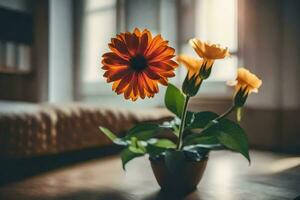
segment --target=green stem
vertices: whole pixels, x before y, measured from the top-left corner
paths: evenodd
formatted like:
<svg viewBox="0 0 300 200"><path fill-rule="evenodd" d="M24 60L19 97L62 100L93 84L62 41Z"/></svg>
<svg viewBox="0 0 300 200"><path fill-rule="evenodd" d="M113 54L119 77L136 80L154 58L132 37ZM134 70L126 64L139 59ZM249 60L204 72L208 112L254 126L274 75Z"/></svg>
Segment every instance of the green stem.
<svg viewBox="0 0 300 200"><path fill-rule="evenodd" d="M183 133L184 131L185 123L186 119L187 109L188 102L190 97L188 96L186 96L183 109L181 116L181 122L179 132L179 137L177 143L176 149L179 150L182 148Z"/></svg>
<svg viewBox="0 0 300 200"><path fill-rule="evenodd" d="M228 110L218 117L213 120L214 121L218 121L224 118L229 115L232 111L234 111L237 107L233 105L234 106L231 106ZM211 123L207 124L203 129L202 132L207 129L213 124Z"/></svg>
<svg viewBox="0 0 300 200"><path fill-rule="evenodd" d="M237 108L233 105L234 106L232 106L225 112L221 115L214 120L218 120L217 121L226 117L233 111Z"/></svg>

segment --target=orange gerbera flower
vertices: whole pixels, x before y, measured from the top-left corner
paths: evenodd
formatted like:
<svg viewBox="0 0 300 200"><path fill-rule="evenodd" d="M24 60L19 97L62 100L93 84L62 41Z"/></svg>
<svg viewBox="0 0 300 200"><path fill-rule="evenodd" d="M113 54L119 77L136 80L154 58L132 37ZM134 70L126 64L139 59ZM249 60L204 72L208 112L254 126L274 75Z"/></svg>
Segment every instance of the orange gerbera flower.
<svg viewBox="0 0 300 200"><path fill-rule="evenodd" d="M171 59L175 56L174 54L175 50L168 46L168 41L164 40L159 34L153 38L151 32L146 29L142 31L136 28L131 34L130 32L122 33L111 39L111 43L108 44L111 52L103 54L102 64L103 64L102 69L106 70L103 76L107 78L107 82L114 82L111 89L118 94L124 93L125 99L130 99L134 101L139 97L143 99L146 97L153 97L159 91L158 84L167 85L169 77L175 76L174 71L178 64Z"/></svg>

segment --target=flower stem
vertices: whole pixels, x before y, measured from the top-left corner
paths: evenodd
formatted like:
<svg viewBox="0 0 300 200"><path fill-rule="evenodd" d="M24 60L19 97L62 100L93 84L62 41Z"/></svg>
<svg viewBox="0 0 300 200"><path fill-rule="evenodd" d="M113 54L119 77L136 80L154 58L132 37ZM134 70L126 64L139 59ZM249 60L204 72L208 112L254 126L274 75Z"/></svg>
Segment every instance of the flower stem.
<svg viewBox="0 0 300 200"><path fill-rule="evenodd" d="M179 132L179 137L177 143L176 149L179 150L182 148L183 133L184 131L185 123L186 119L187 109L188 102L190 97L188 96L186 96L183 109L181 116L181 122Z"/></svg>
<svg viewBox="0 0 300 200"><path fill-rule="evenodd" d="M213 120L211 121L218 121L224 118L229 115L232 111L234 111L237 107L233 105L234 106L232 106L226 111L221 115ZM209 123L203 128L202 132L207 129L211 126L213 125L210 123Z"/></svg>
<svg viewBox="0 0 300 200"><path fill-rule="evenodd" d="M232 106L225 112L221 115L215 119L217 121L226 117L233 111L236 109L236 106L232 105L234 106Z"/></svg>

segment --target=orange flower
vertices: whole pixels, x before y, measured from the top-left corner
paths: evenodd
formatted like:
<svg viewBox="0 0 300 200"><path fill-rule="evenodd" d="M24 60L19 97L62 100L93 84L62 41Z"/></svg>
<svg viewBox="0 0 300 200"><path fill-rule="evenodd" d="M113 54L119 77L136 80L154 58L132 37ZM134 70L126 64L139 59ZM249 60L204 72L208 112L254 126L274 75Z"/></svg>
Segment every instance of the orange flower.
<svg viewBox="0 0 300 200"><path fill-rule="evenodd" d="M245 95L247 95L253 92L257 93L258 92L258 88L262 85L262 81L254 74L252 73L248 70L244 68L239 68L238 70L238 74L235 82L229 82L229 85L235 85L236 89L235 89L237 93L241 88L241 90L245 90Z"/></svg>
<svg viewBox="0 0 300 200"><path fill-rule="evenodd" d="M158 84L167 85L168 83L168 78L175 76L174 71L178 64L171 59L175 56L174 54L175 50L168 46L168 41L164 40L160 34L152 38L151 32L146 29L141 32L139 29L135 28L133 33L128 32L117 35L116 38L112 38L110 43L108 45L111 51L102 55L102 62L103 66L102 69L106 70L103 76L107 78L107 82L114 82L111 89L118 94L124 93L125 99L130 99L134 101L139 97L143 99L146 97L153 97L159 91Z"/></svg>
<svg viewBox="0 0 300 200"><path fill-rule="evenodd" d="M198 39L194 38L189 41L190 44L198 55L202 58L204 59L205 65L206 70L212 67L214 60L218 59L222 59L230 55L228 48L224 48L219 45L215 44L211 44L208 42L204 42Z"/></svg>
<svg viewBox="0 0 300 200"><path fill-rule="evenodd" d="M196 77L196 84L199 84L201 80L201 79L199 75L200 69L203 63L203 60L193 58L193 57L186 55L182 54L178 56L177 59L178 62L184 64L188 71L188 79L192 79L192 77Z"/></svg>
<svg viewBox="0 0 300 200"><path fill-rule="evenodd" d="M202 80L199 73L200 73L201 66L203 65L203 60L197 59L194 58L187 55L182 54L177 57L177 61L181 64L185 65L186 69L187 67L188 72L182 86L182 90L185 95L192 97L190 96L195 96L199 90Z"/></svg>

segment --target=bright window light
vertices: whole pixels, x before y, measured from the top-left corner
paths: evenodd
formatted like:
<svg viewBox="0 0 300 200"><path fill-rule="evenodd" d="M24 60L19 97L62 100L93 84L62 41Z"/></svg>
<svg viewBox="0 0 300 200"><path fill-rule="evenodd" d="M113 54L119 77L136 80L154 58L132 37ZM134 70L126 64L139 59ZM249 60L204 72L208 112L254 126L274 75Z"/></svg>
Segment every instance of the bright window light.
<svg viewBox="0 0 300 200"><path fill-rule="evenodd" d="M107 0L103 1L89 0L84 1L83 26L82 40L81 47L81 64L83 71L83 83L87 82L104 81L102 77L103 72L101 68L101 55L109 50L107 45L110 40L110 38L116 34L116 0Z"/></svg>
<svg viewBox="0 0 300 200"><path fill-rule="evenodd" d="M210 81L223 81L230 80L234 79L236 75L236 71L238 63L237 56L237 50L238 46L237 39L237 0L201 0L196 2L196 25L195 29L196 33L196 37L200 38L207 41L220 44L229 48L232 56L224 60L215 62Z"/></svg>

